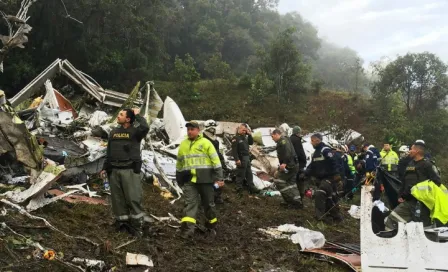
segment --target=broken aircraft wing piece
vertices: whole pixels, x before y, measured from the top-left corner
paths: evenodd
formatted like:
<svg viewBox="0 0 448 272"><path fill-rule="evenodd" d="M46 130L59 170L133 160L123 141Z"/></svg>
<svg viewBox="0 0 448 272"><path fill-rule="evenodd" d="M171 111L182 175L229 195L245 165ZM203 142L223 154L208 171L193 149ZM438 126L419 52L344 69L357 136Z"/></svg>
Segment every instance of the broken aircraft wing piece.
<svg viewBox="0 0 448 272"><path fill-rule="evenodd" d="M186 122L184 117L181 111L175 101L168 96L165 100L163 108L163 117L165 125L165 129L170 139L171 143L179 143L187 136L187 131L185 126Z"/></svg>

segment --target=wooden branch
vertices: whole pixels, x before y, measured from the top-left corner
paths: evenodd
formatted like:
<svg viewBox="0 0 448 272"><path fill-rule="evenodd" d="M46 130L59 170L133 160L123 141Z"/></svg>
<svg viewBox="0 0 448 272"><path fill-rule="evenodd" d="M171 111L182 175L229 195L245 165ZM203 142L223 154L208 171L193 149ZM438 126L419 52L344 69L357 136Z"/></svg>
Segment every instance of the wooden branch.
<svg viewBox="0 0 448 272"><path fill-rule="evenodd" d="M5 199L1 199L0 202L1 202L16 209L23 215L24 215L29 218L35 220L40 220L44 222L46 226L47 226L54 231L58 232L63 235L69 238L80 240L87 242L97 247L100 245L96 243L85 237L73 236L69 235L53 226L44 218L32 215L20 206L9 201Z"/></svg>

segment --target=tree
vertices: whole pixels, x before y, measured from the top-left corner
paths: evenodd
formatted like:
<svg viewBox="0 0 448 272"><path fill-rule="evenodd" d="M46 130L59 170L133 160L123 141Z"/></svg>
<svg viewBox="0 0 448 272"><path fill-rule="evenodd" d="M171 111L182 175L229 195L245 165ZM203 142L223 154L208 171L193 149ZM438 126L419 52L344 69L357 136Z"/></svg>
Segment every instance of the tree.
<svg viewBox="0 0 448 272"><path fill-rule="evenodd" d="M435 55L431 53L425 52L420 54L409 53L404 56L400 56L394 61L390 63L385 67L376 66L376 70L378 78L373 87L373 93L380 96L384 96L395 93L401 93L402 99L405 105L408 114L420 113L432 109L440 108L440 101L445 101L448 91L448 78L446 74L448 66L444 63Z"/></svg>
<svg viewBox="0 0 448 272"><path fill-rule="evenodd" d="M215 53L205 64L205 72L213 79L232 79L234 76L231 69L230 65L222 60L222 57L220 53Z"/></svg>
<svg viewBox="0 0 448 272"><path fill-rule="evenodd" d="M268 62L265 66L275 83L275 87L277 91L277 98L279 102L282 97L286 101L290 101L290 94L293 92L304 88L309 80L309 68L302 60L301 55L293 41L293 35L296 29L290 28L278 34L271 44L268 55Z"/></svg>
<svg viewBox="0 0 448 272"><path fill-rule="evenodd" d="M177 91L180 93L180 97L185 101L188 101L192 99L197 99L199 94L195 88L195 84L200 78L200 74L196 71L194 59L188 54L186 54L183 60L177 56L176 56L174 64L174 70L170 72L170 77L171 81L175 82Z"/></svg>

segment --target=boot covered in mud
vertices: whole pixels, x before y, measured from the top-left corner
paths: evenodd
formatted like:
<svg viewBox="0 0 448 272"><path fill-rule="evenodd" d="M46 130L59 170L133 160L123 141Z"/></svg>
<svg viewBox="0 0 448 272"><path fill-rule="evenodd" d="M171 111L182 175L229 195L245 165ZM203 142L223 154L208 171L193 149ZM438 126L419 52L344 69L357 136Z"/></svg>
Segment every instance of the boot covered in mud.
<svg viewBox="0 0 448 272"><path fill-rule="evenodd" d="M297 208L302 208L303 206L302 199L300 195L300 193L297 187L296 183L289 183L283 180L279 179L275 179L274 182L276 187L280 192L284 200L289 206Z"/></svg>
<svg viewBox="0 0 448 272"><path fill-rule="evenodd" d="M127 221L118 221L118 220L114 222L113 225L112 225L116 232L127 232L127 227L128 229L127 225L130 223Z"/></svg>
<svg viewBox="0 0 448 272"><path fill-rule="evenodd" d="M186 222L183 222L181 226L181 237L185 239L192 239L194 236L195 232L195 228L196 228L195 224L190 223Z"/></svg>

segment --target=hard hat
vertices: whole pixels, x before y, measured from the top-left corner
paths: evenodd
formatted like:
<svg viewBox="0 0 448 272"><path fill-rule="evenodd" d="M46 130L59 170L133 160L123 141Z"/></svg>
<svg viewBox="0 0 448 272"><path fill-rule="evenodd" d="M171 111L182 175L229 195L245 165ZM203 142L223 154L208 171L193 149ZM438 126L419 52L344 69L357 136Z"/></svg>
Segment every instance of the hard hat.
<svg viewBox="0 0 448 272"><path fill-rule="evenodd" d="M204 122L204 126L206 129L212 127L216 128L217 127L217 123L213 120L209 119L211 120L208 120Z"/></svg>
<svg viewBox="0 0 448 272"><path fill-rule="evenodd" d="M405 145L403 145L399 148L399 152L401 152L405 153L409 152L409 147Z"/></svg>
<svg viewBox="0 0 448 272"><path fill-rule="evenodd" d="M416 140L415 143L419 143L425 145L425 141L420 139L418 140Z"/></svg>
<svg viewBox="0 0 448 272"><path fill-rule="evenodd" d="M345 153L349 152L348 151L348 146L344 144L341 145L341 150Z"/></svg>
<svg viewBox="0 0 448 272"><path fill-rule="evenodd" d="M340 144L339 144L337 140L331 139L328 141L328 145L329 144L331 148L336 149L338 148Z"/></svg>

